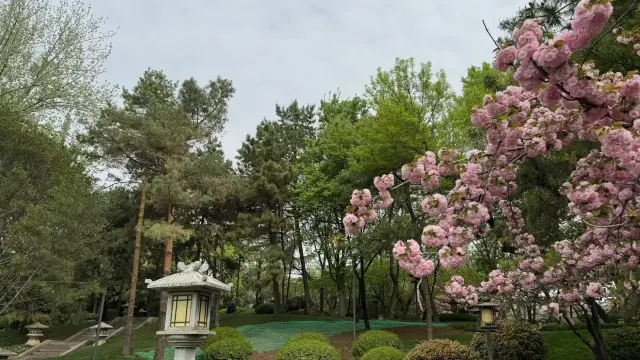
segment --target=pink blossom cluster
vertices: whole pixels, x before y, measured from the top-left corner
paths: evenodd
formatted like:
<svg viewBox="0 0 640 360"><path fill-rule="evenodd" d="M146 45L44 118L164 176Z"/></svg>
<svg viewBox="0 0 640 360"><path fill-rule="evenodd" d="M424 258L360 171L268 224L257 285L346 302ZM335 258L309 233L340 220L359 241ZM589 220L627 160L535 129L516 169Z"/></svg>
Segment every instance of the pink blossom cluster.
<svg viewBox="0 0 640 360"><path fill-rule="evenodd" d="M474 305L478 303L478 296L475 288L471 285L465 285L463 277L458 275L456 275L451 278L451 280L445 287L445 291L452 299L458 303L470 305Z"/></svg>
<svg viewBox="0 0 640 360"><path fill-rule="evenodd" d="M379 192L379 195L374 207L378 209L386 209L390 207L393 201L390 191L395 182L393 174L387 174L382 176L374 178L374 185Z"/></svg>
<svg viewBox="0 0 640 360"><path fill-rule="evenodd" d="M399 241L394 245L393 252L394 257L402 268L410 272L414 277L421 278L425 277L434 272L435 266L432 260L424 259L420 244L412 239L405 242Z"/></svg>
<svg viewBox="0 0 640 360"><path fill-rule="evenodd" d="M628 31L623 31L620 29L614 29L614 33L618 33L621 34L616 37L617 42L628 45L632 45L638 56L640 56L640 31L636 30Z"/></svg>
<svg viewBox="0 0 640 360"><path fill-rule="evenodd" d="M515 44L498 52L494 64L498 70L515 67L514 78L521 86L510 86L504 91L485 96L482 107L474 109L471 121L487 132L487 144L484 150L469 151L462 160L454 149L441 149L437 156L430 152L401 167L401 177L412 184L420 184L428 193L420 205L431 221L423 230L421 242L397 243L393 251L397 260L415 276L429 273L433 265L422 258L422 246L437 248L442 267L455 268L464 264L467 245L486 233L493 211L499 211L505 218L517 249L518 268L508 271L494 270L478 290L487 294L509 296L538 296L542 293L550 294L544 312L558 317L561 306L581 303L604 297L604 285L613 270L621 271L637 269L640 257L640 195L638 190L640 175L640 76L634 74L600 73L591 61L577 66L571 60L572 53L585 47L603 28L613 10L609 1L581 0L577 7L571 29L558 34L549 41L542 43L543 28L535 21L528 20L512 34ZM587 230L579 237L556 242L552 250L558 256L547 262L534 237L526 232L522 212L506 199L517 189L516 178L519 166L525 158L539 157L563 149L579 138L599 144L589 155L578 161L570 179L560 191L569 201L569 208L575 220L584 222ZM345 221L346 231L359 230L376 217L366 216L371 196L355 191ZM459 174L454 187L446 194L430 193L439 187L441 176ZM384 202L391 205L390 185L380 177L373 181ZM462 303L470 295L459 289L463 284L456 280L450 289Z"/></svg>
<svg viewBox="0 0 640 360"><path fill-rule="evenodd" d="M415 184L420 183L426 188L432 190L437 188L440 183L440 173L437 168L436 163L436 158L434 153L429 151L425 155L418 158L412 163L404 165L401 170L402 176L403 179Z"/></svg>

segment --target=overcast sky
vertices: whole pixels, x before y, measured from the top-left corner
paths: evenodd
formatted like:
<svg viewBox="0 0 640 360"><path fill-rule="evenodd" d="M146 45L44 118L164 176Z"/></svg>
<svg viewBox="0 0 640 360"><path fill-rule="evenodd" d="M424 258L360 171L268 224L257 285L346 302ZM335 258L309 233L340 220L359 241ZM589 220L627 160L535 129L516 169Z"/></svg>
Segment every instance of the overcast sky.
<svg viewBox="0 0 640 360"><path fill-rule="evenodd" d="M233 159L246 134L253 134L258 123L264 118L273 118L275 103L286 104L297 98L302 104L316 103L326 95L339 89L344 97L360 93L378 67L389 68L397 57L414 57L417 62L431 61L436 69L444 69L455 89L460 90L460 80L469 66L491 60L494 45L483 29L482 18L486 21L493 34L499 36L498 21L512 15L529 0L343 0L88 0L95 14L107 18L108 29L116 30L112 53L106 64L105 79L111 83L131 88L147 67L164 70L172 80L183 80L192 76L203 84L219 75L232 80L237 92L230 105L229 120L222 140L226 158Z"/></svg>

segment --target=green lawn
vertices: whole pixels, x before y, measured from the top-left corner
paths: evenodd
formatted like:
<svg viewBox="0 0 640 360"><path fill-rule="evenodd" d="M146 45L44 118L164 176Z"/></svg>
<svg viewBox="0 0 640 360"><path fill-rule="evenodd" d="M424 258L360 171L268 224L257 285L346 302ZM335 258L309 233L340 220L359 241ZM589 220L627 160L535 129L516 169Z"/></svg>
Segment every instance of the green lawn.
<svg viewBox="0 0 640 360"><path fill-rule="evenodd" d="M574 334L569 331L542 332L549 347L549 360L587 360L592 358L590 351ZM221 316L221 325L237 327L245 325L254 325L271 322L317 320L343 320L327 317L295 315L281 315L227 314ZM156 340L155 333L157 329L156 324L147 326L135 331L132 344L133 352L151 351L155 349ZM98 347L98 360L127 359L122 355L123 337L119 335L113 338L105 345ZM57 359L64 360L86 360L92 358L93 348L85 348L76 351L71 354ZM471 341L472 333L467 332L446 335L447 337L467 344ZM0 338L3 343L11 342L22 342L22 338L8 332L0 332ZM69 327L66 331L62 328L55 331L59 338L65 338L76 332ZM412 339L404 341L405 350L409 350L422 340Z"/></svg>
<svg viewBox="0 0 640 360"><path fill-rule="evenodd" d="M26 330L20 331L16 329L6 329L4 330L0 330L0 347L6 348L10 350L18 352L26 350L28 347L24 345L27 341ZM81 330L93 324L94 323L85 323L83 324L52 325L49 329L44 330L45 339L56 340L64 340L75 334Z"/></svg>

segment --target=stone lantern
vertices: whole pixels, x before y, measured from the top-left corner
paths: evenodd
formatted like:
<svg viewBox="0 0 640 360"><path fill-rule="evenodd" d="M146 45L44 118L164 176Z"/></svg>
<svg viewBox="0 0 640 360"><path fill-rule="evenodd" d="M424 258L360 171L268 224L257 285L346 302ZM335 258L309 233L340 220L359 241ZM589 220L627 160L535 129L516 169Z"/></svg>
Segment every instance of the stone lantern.
<svg viewBox="0 0 640 360"><path fill-rule="evenodd" d="M110 325L103 322L99 324L101 326L95 325L90 327L90 330L94 331L94 334L97 334L98 338L98 342L97 344L98 346L102 345L106 343L106 339L109 335L108 333L110 329L114 328Z"/></svg>
<svg viewBox="0 0 640 360"><path fill-rule="evenodd" d="M155 334L167 336L168 343L175 348L175 360L194 360L196 348L209 336L216 333L209 330L211 300L214 294L218 294L222 292L230 292L232 284L225 284L207 274L208 264L199 261L186 265L181 262L177 264L179 272L154 281L146 280L147 288L168 292L167 309L163 329Z"/></svg>
<svg viewBox="0 0 640 360"><path fill-rule="evenodd" d="M7 360L10 356L14 356L18 354L15 353L10 351L3 348L0 348L0 360Z"/></svg>
<svg viewBox="0 0 640 360"><path fill-rule="evenodd" d="M49 328L49 327L39 322L24 327L29 330L27 335L28 339L26 345L35 346L41 344L40 340L44 335L42 331L45 329Z"/></svg>
<svg viewBox="0 0 640 360"><path fill-rule="evenodd" d="M479 325L479 329L485 331L487 339L486 344L488 356L488 360L493 360L492 347L492 340L491 333L497 329L496 312L496 308L499 307L499 304L488 302L483 302L485 303L480 303L475 306L474 310L479 313L478 320Z"/></svg>

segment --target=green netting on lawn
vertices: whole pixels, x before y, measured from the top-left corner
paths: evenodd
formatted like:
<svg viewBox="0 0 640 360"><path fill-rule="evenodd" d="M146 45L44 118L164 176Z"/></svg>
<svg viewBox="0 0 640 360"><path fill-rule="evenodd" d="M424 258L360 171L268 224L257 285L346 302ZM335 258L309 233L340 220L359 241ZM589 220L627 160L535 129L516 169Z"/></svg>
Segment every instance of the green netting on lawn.
<svg viewBox="0 0 640 360"><path fill-rule="evenodd" d="M155 351L151 351L149 352L137 352L134 354L138 359L152 360L154 359ZM174 360L175 353L175 349L173 348L166 348L164 354L164 359L167 360ZM196 350L196 355L195 360L204 360L204 356L203 352L199 349Z"/></svg>
<svg viewBox="0 0 640 360"><path fill-rule="evenodd" d="M255 352L263 352L278 349L284 345L288 339L301 332L319 332L329 336L333 336L353 330L353 321L290 321L288 322L273 322L257 325L248 325L237 328L253 345ZM414 326L425 326L425 322L406 322L386 320L370 320L372 329L381 329ZM364 322L360 321L357 325L358 330L364 330ZM434 326L448 326L450 323L435 323Z"/></svg>

